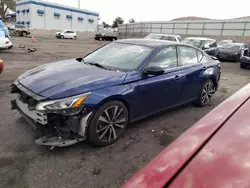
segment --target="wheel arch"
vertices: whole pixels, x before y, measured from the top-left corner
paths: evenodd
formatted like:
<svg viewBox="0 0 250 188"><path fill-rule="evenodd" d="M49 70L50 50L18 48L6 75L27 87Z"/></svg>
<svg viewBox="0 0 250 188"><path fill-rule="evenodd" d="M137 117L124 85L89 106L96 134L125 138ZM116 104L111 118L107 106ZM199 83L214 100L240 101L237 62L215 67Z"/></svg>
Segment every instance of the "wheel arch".
<svg viewBox="0 0 250 188"><path fill-rule="evenodd" d="M131 113L130 115L131 112L130 107L130 106L129 102L125 99L124 98L122 95L112 95L114 96L110 96L106 98L101 101L96 105L95 110L97 109L104 104L111 101L117 101L121 102L126 106L128 113L128 118L130 122Z"/></svg>

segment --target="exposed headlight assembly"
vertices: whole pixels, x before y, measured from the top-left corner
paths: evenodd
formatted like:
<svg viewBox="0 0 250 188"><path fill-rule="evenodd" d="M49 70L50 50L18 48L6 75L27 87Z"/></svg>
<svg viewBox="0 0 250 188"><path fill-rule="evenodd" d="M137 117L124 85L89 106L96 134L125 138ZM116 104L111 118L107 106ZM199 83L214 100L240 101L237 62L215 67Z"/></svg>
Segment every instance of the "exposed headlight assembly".
<svg viewBox="0 0 250 188"><path fill-rule="evenodd" d="M84 94L71 97L62 99L56 100L47 101L38 103L36 107L36 110L41 111L47 111L53 113L61 113L65 114L70 113L71 115L72 111L74 113L79 112L83 107L83 101L91 94L90 92Z"/></svg>
<svg viewBox="0 0 250 188"><path fill-rule="evenodd" d="M214 73L214 69L215 68L211 67L207 69L206 69L203 74L206 75L212 75Z"/></svg>

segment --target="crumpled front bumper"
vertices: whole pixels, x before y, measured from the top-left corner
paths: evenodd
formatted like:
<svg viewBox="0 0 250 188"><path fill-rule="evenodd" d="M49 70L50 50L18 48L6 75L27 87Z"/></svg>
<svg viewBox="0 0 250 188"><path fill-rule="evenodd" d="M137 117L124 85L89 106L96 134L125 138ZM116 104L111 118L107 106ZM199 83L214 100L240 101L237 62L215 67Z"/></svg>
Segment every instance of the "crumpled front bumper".
<svg viewBox="0 0 250 188"><path fill-rule="evenodd" d="M51 150L55 147L64 147L72 145L82 141L86 140L86 133L88 122L89 117L91 116L92 112L88 112L80 119L79 124L75 123L78 121L72 121L72 124L76 124L71 126L77 126L77 128L76 133L72 136L68 137L64 137L58 133L59 134L51 134L50 132L46 131L46 129L49 125L51 129L51 125L46 121L49 121L49 119L38 112L39 115L35 116L34 113L27 112L27 110L20 106L19 101L18 103L16 99L11 101L11 104L12 110L17 110L28 123L35 131L36 136L35 140L36 144L40 145L51 146ZM40 117L40 120L36 119ZM68 132L71 132L70 128ZM41 121L42 118L44 121ZM42 135L40 134L43 133Z"/></svg>

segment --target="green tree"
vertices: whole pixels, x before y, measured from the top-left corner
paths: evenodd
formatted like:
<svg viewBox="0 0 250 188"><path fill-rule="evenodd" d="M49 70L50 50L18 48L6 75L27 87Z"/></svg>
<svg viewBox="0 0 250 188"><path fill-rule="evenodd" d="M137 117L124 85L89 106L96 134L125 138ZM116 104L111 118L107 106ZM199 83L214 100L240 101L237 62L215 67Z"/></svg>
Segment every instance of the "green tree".
<svg viewBox="0 0 250 188"><path fill-rule="evenodd" d="M133 18L129 20L129 23L135 23L135 20Z"/></svg>
<svg viewBox="0 0 250 188"><path fill-rule="evenodd" d="M14 11L16 7L16 5L15 0L0 0L0 14L3 21L4 23L5 21L5 15L8 9L10 9Z"/></svg>
<svg viewBox="0 0 250 188"><path fill-rule="evenodd" d="M102 22L103 27L106 28L110 28L111 26L105 22Z"/></svg>
<svg viewBox="0 0 250 188"><path fill-rule="evenodd" d="M123 24L124 22L124 20L120 17L116 17L114 21L113 20L112 28L117 28L118 26L118 24Z"/></svg>

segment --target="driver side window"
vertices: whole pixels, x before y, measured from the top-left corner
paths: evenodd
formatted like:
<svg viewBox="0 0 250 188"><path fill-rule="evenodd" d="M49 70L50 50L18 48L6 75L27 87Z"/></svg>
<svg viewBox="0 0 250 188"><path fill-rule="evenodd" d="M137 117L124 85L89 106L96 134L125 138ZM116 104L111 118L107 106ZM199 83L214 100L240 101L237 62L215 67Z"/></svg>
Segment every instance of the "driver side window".
<svg viewBox="0 0 250 188"><path fill-rule="evenodd" d="M160 67L164 69L172 68L177 67L177 51L175 46L172 46L164 48L161 50L153 57L148 65L148 67Z"/></svg>

